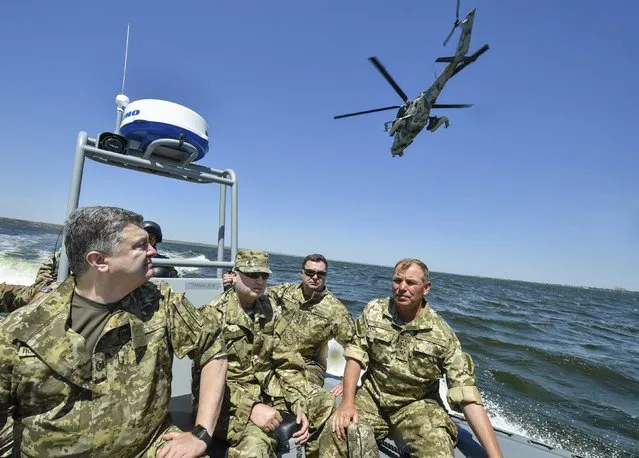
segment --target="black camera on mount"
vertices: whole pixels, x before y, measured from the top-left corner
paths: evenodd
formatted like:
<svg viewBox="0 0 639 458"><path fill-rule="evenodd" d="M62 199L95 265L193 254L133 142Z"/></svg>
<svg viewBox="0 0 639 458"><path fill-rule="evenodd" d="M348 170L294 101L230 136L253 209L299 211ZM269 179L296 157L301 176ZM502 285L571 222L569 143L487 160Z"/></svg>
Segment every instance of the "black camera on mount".
<svg viewBox="0 0 639 458"><path fill-rule="evenodd" d="M124 137L120 135L113 133L108 132L104 132L99 135L97 147L100 149L108 151L115 153L126 155L128 152L128 140Z"/></svg>

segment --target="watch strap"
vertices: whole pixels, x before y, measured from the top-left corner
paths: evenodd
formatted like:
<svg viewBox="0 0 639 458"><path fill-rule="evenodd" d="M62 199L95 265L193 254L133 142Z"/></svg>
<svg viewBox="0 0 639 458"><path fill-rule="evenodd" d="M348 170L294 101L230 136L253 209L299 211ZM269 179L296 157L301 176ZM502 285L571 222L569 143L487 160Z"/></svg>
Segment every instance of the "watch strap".
<svg viewBox="0 0 639 458"><path fill-rule="evenodd" d="M212 442L212 437L204 427L198 424L191 431L192 434L196 437L204 442L207 446L207 448L211 446Z"/></svg>

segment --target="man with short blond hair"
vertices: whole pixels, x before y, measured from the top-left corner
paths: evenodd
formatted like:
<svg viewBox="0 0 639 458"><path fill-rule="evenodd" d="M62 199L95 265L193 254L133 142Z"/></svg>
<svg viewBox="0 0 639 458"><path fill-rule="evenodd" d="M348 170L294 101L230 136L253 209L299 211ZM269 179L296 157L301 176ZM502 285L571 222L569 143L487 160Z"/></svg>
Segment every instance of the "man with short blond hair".
<svg viewBox="0 0 639 458"><path fill-rule="evenodd" d="M321 457L361 456L362 450L354 450L358 443L366 442L376 454L376 441L382 440L392 431L409 449L411 456L438 458L452 457L457 437L457 429L444 408L439 395L439 380L445 374L448 387L447 399L453 409L461 410L490 458L502 457L491 423L483 407L481 396L475 384L474 368L471 357L462 351L459 341L450 327L429 305L425 297L431 289L428 268L419 259L402 259L395 266L392 282L392 298L375 299L368 303L357 322L355 342L345 350L344 390L342 402L320 437ZM361 387L357 390L357 383L362 369L366 369Z"/></svg>

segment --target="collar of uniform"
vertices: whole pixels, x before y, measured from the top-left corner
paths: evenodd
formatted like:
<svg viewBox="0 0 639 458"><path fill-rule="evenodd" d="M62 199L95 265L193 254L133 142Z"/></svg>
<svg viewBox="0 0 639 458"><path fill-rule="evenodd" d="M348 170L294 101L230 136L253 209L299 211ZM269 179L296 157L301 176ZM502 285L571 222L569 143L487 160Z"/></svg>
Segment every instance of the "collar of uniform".
<svg viewBox="0 0 639 458"><path fill-rule="evenodd" d="M233 288L228 290L225 294L227 295L226 301L225 314L225 321L227 324L240 325L244 327L249 327L248 319L241 306L237 296L237 292Z"/></svg>
<svg viewBox="0 0 639 458"><path fill-rule="evenodd" d="M156 283L149 281L132 292L121 300L114 311L112 316L106 324L101 334L104 335L111 330L124 326L130 327L132 343L135 349L146 346L146 333L165 325L165 320L153 320L151 319L159 309L162 296L168 294L169 284L160 281Z"/></svg>
<svg viewBox="0 0 639 458"><path fill-rule="evenodd" d="M85 349L84 340L69 328L68 321L70 314L72 297L75 286L75 278L71 275L55 290L48 295L43 297L43 301L37 301L29 311L21 316L21 322L14 332L17 339L26 343L34 353L38 355L52 370L80 387L91 389L91 356Z"/></svg>
<svg viewBox="0 0 639 458"><path fill-rule="evenodd" d="M254 304L255 309L255 313L258 318L264 318L269 319L272 317L273 313L272 305L269 298L266 294L261 294L256 300Z"/></svg>
<svg viewBox="0 0 639 458"><path fill-rule="evenodd" d="M424 298L422 302L423 311L419 317L408 323L403 325L412 329L429 330L433 328L433 321L430 313L431 309L427 300ZM394 323L397 324L403 322L395 306L393 299L389 297L388 305L384 310L384 315Z"/></svg>
<svg viewBox="0 0 639 458"><path fill-rule="evenodd" d="M306 296L304 295L303 284L300 282L298 290L301 299L300 301L300 305L310 306L320 302L324 298L329 291L325 285L323 290L319 292L313 292L310 298L306 299Z"/></svg>
<svg viewBox="0 0 639 458"><path fill-rule="evenodd" d="M228 294L226 308L226 323L241 326L247 329L252 330L254 326L253 321L248 316L240 304L237 293L233 288L225 293ZM254 307L253 312L257 315L265 315L261 303L261 296L259 296L253 306ZM256 316L254 319L260 317Z"/></svg>

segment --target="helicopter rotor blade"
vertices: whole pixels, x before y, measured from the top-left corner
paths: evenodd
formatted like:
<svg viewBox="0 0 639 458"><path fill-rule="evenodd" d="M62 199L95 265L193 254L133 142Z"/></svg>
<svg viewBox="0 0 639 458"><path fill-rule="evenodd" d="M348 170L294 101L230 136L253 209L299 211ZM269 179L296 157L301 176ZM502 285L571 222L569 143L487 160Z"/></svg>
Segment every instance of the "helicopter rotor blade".
<svg viewBox="0 0 639 458"><path fill-rule="evenodd" d="M455 21L453 27L442 45L446 46L446 45L452 36L455 30L460 24L459 18L460 4L460 0L457 0L456 12L456 16Z"/></svg>
<svg viewBox="0 0 639 458"><path fill-rule="evenodd" d="M334 115L334 119L339 119L354 116L371 113L388 110L401 108L400 107L402 106L388 106L390 107L386 107L369 110L351 113L335 116Z"/></svg>
<svg viewBox="0 0 639 458"><path fill-rule="evenodd" d="M446 46L446 45L452 36L454 32L457 27L457 24L455 24L449 33L444 42L443 45Z"/></svg>
<svg viewBox="0 0 639 458"><path fill-rule="evenodd" d="M430 108L439 109L460 108L469 108L473 106L473 104L433 104Z"/></svg>
<svg viewBox="0 0 639 458"><path fill-rule="evenodd" d="M370 57L369 60L385 78L387 81L394 89L402 99L404 102L408 102L408 97L398 85L383 66L377 59L376 57Z"/></svg>

